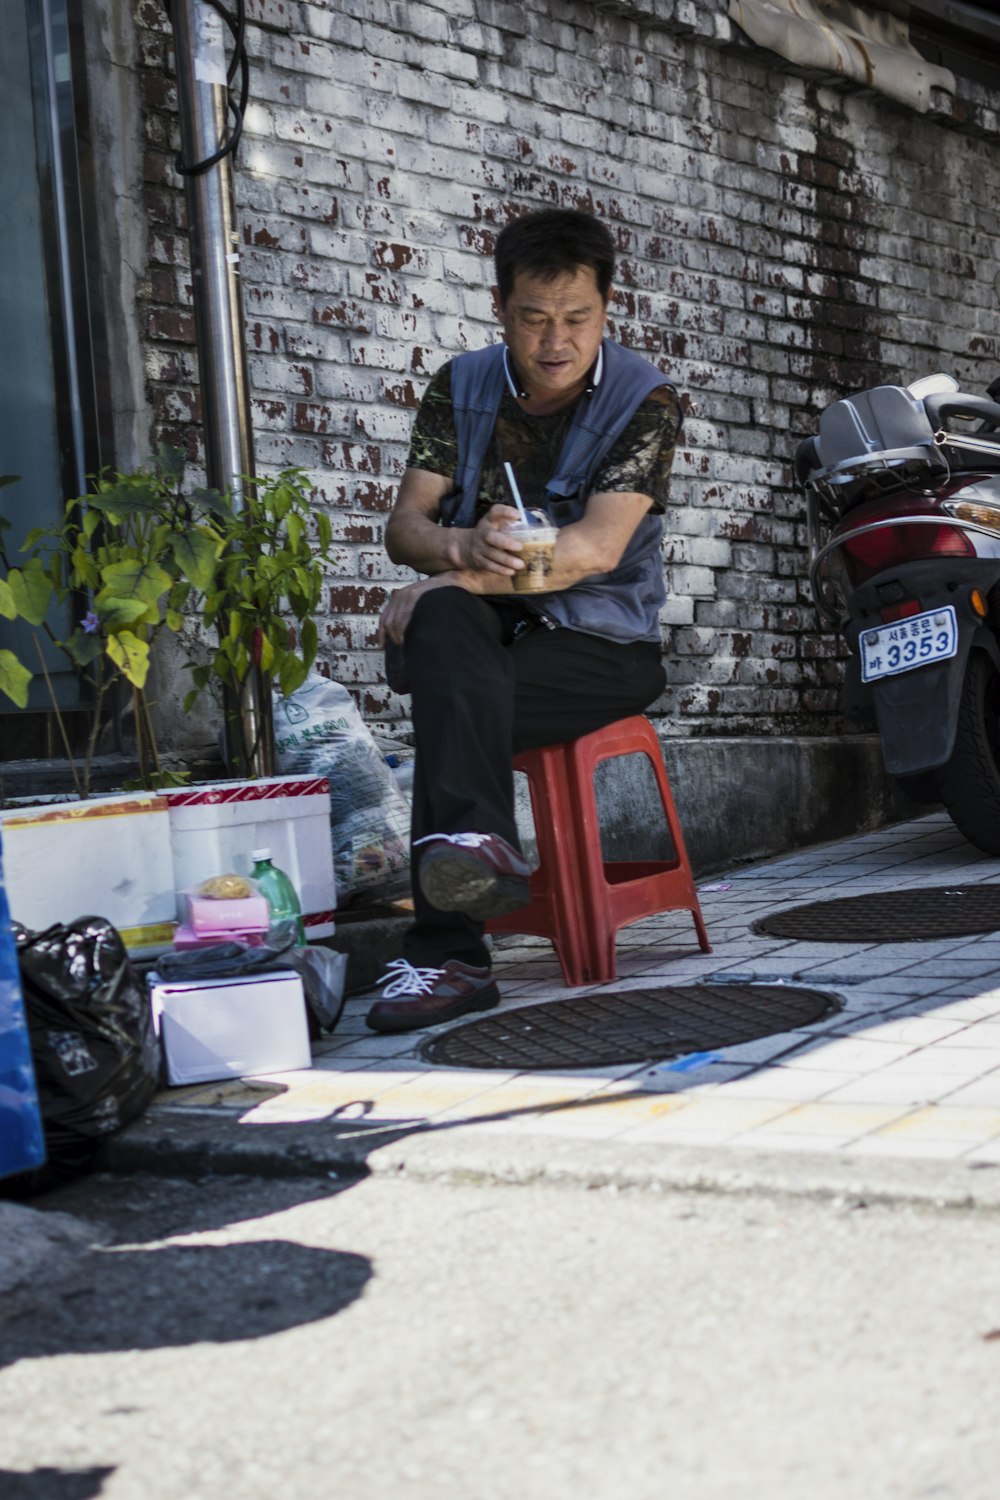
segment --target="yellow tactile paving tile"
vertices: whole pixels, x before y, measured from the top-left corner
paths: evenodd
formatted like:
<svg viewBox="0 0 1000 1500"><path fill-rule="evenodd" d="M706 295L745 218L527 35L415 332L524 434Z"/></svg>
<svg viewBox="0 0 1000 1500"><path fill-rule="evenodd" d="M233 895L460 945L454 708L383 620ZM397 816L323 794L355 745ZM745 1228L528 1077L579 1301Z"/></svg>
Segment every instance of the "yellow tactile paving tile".
<svg viewBox="0 0 1000 1500"><path fill-rule="evenodd" d="M897 1138L913 1141L922 1140L984 1142L993 1140L1000 1135L1000 1110L987 1108L969 1108L928 1105L881 1129L878 1133L880 1139Z"/></svg>
<svg viewBox="0 0 1000 1500"><path fill-rule="evenodd" d="M501 1111L534 1112L562 1106L573 1106L607 1088L607 1080L582 1080L571 1078L560 1079L520 1077L500 1083L478 1102L476 1112L496 1113Z"/></svg>
<svg viewBox="0 0 1000 1500"><path fill-rule="evenodd" d="M627 1139L666 1139L673 1134L703 1134L724 1137L735 1136L752 1130L764 1123L786 1117L789 1107L786 1101L711 1098L683 1096L670 1096L666 1101L660 1096L659 1103L668 1105L666 1109L642 1111L639 1099L635 1111L636 1127L628 1132Z"/></svg>
<svg viewBox="0 0 1000 1500"><path fill-rule="evenodd" d="M620 1128L627 1128L628 1122L655 1120L684 1108L690 1108L693 1101L688 1096L655 1092L638 1092L632 1089L625 1094L617 1090L591 1098L581 1099L557 1110L561 1117L568 1119L583 1119L598 1112L602 1118L618 1120Z"/></svg>
<svg viewBox="0 0 1000 1500"><path fill-rule="evenodd" d="M245 1107L263 1100L283 1090L283 1085L262 1079L232 1079L234 1080L166 1089L155 1096L153 1105L158 1106L203 1108L217 1106L227 1108Z"/></svg>
<svg viewBox="0 0 1000 1500"><path fill-rule="evenodd" d="M753 1134L764 1141L770 1132L777 1132L783 1135L824 1136L850 1138L864 1135L904 1122L907 1114L911 1112L911 1106L895 1104L863 1104L814 1102L793 1107L777 1119L753 1128Z"/></svg>
<svg viewBox="0 0 1000 1500"><path fill-rule="evenodd" d="M411 1080L412 1073L381 1071L375 1072L363 1071L343 1075L310 1073L301 1076L307 1080L294 1085L268 1099L260 1100L242 1117L242 1123L263 1124L279 1121L322 1119L335 1116L349 1118L369 1118L384 1099Z"/></svg>

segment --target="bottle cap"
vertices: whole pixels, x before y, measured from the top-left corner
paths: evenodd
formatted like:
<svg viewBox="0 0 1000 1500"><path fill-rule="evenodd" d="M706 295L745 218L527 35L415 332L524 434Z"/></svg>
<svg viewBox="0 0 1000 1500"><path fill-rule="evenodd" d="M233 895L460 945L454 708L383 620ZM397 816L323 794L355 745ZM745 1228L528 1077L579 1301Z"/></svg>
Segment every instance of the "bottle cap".
<svg viewBox="0 0 1000 1500"><path fill-rule="evenodd" d="M254 863L271 858L271 852L269 848L259 848L251 851L251 858Z"/></svg>

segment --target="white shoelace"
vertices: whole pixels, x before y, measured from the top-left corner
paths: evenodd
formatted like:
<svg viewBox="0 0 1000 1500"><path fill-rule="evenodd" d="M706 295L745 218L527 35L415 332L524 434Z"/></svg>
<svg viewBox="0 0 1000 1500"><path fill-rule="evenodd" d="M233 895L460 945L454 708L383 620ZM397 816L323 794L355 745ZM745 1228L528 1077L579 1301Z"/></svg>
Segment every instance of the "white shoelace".
<svg viewBox="0 0 1000 1500"><path fill-rule="evenodd" d="M444 841L456 845L464 847L478 848L489 840L492 835L472 832L462 832L451 835L433 834L414 841L414 847L423 843L433 841Z"/></svg>
<svg viewBox="0 0 1000 1500"><path fill-rule="evenodd" d="M392 999L431 993L434 983L445 971L440 968L418 968L405 959L397 959L388 965L386 972L377 983L386 985L382 999Z"/></svg>

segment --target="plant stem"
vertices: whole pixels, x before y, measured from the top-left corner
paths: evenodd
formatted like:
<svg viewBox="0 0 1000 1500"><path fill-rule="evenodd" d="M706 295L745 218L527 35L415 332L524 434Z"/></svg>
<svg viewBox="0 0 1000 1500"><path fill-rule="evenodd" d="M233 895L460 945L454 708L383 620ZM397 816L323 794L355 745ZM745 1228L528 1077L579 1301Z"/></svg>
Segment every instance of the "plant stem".
<svg viewBox="0 0 1000 1500"><path fill-rule="evenodd" d="M106 687L103 652L98 659L98 676L96 684L91 678L94 695L94 702L90 730L87 741L84 770L86 788L89 795L93 759L96 753L97 742L101 725L101 711Z"/></svg>
<svg viewBox="0 0 1000 1500"><path fill-rule="evenodd" d="M60 712L49 673L38 638L33 637L47 689L63 742L68 762L79 800L85 800L89 787L86 793L81 786L64 721Z"/></svg>

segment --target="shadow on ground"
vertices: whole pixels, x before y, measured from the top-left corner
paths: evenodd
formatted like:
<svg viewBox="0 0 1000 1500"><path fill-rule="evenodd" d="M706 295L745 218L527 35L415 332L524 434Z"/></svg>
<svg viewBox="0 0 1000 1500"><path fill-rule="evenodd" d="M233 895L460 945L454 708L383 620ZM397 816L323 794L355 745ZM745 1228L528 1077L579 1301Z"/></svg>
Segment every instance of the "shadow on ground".
<svg viewBox="0 0 1000 1500"><path fill-rule="evenodd" d="M110 1178L103 1176L83 1179L35 1200L34 1208L72 1213L94 1223L94 1242L47 1283L44 1267L5 1295L0 1341L0 1365L58 1355L158 1349L202 1343L229 1343L251 1340L336 1316L360 1295L373 1273L368 1257L267 1237L266 1220L255 1238L252 1223L264 1212L259 1184L250 1181L193 1183L140 1177ZM269 1183L266 1198L267 1215L339 1191L330 1183ZM177 1238L218 1231L239 1224L239 1238L226 1244L176 1243ZM77 1490L49 1491L72 1497ZM0 1489L6 1500L12 1492L3 1484Z"/></svg>
<svg viewBox="0 0 1000 1500"><path fill-rule="evenodd" d="M81 1469L69 1469L42 1467L29 1472L0 1469L0 1491L7 1500L89 1500L101 1494L105 1482L115 1471L115 1467L96 1467Z"/></svg>

